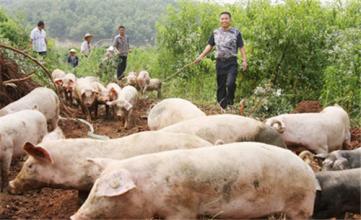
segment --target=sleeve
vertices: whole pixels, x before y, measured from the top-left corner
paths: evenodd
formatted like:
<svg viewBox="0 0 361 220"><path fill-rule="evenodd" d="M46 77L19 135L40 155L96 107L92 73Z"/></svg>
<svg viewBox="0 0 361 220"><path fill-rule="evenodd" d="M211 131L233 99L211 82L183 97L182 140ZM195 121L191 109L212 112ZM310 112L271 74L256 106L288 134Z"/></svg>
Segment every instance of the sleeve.
<svg viewBox="0 0 361 220"><path fill-rule="evenodd" d="M244 45L241 33L239 32L237 36L237 47L239 48L243 48Z"/></svg>
<svg viewBox="0 0 361 220"><path fill-rule="evenodd" d="M84 45L85 47L84 42L82 42L80 47L80 51L83 52L84 52L85 48L84 49Z"/></svg>
<svg viewBox="0 0 361 220"><path fill-rule="evenodd" d="M212 33L208 40L208 44L212 46L215 46L214 33Z"/></svg>
<svg viewBox="0 0 361 220"><path fill-rule="evenodd" d="M35 36L34 37L35 34L33 29L30 34L30 39L33 40L34 40Z"/></svg>
<svg viewBox="0 0 361 220"><path fill-rule="evenodd" d="M115 37L113 41L113 46L117 49L118 49L117 45L118 45L117 37Z"/></svg>

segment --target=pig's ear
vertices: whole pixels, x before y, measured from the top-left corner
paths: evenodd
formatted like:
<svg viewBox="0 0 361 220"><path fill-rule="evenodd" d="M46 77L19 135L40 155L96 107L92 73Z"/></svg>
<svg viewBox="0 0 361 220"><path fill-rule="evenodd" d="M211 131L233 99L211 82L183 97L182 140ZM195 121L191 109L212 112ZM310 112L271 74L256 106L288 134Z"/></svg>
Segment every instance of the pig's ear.
<svg viewBox="0 0 361 220"><path fill-rule="evenodd" d="M53 81L55 82L54 83L58 85L62 85L63 84L63 80L61 79L57 79Z"/></svg>
<svg viewBox="0 0 361 220"><path fill-rule="evenodd" d="M42 162L49 163L53 164L53 161L49 153L45 148L38 146L36 146L29 142L26 142L23 148L25 152L31 156L35 159Z"/></svg>
<svg viewBox="0 0 361 220"><path fill-rule="evenodd" d="M97 196L112 197L121 195L135 188L136 188L136 186L128 170L124 169L121 169L108 173L97 179L95 186L97 187L95 192Z"/></svg>

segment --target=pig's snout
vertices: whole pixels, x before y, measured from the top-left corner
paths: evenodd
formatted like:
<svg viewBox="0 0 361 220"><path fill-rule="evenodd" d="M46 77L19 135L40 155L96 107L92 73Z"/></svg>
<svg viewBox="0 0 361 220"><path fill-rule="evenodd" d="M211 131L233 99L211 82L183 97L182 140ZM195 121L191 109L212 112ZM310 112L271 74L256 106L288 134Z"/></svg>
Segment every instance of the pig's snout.
<svg viewBox="0 0 361 220"><path fill-rule="evenodd" d="M91 218L89 218L85 215L81 213L79 213L79 211L77 212L69 218L72 220L88 220Z"/></svg>
<svg viewBox="0 0 361 220"><path fill-rule="evenodd" d="M9 182L9 190L8 190L10 194L16 194L14 195L22 194L21 187L18 187L19 184L17 184L16 180L13 180Z"/></svg>

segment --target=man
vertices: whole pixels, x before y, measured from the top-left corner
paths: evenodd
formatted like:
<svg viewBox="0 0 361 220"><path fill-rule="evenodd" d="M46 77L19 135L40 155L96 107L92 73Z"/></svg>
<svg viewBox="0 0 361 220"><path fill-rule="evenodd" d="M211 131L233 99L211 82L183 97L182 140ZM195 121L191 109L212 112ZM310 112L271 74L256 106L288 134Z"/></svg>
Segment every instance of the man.
<svg viewBox="0 0 361 220"><path fill-rule="evenodd" d="M234 101L234 97L236 86L235 82L237 74L237 70L238 66L237 59L238 47L241 53L243 62L242 61L243 70L246 71L247 69L247 60L245 50L243 46L243 40L240 32L236 29L231 27L231 14L228 12L222 12L220 15L220 25L221 27L213 31L213 33L209 39L208 44L204 50L195 61L196 64L200 63L204 58L212 49L215 45L216 49L216 61L217 83L217 101L222 108L222 109L226 109L228 105L233 105Z"/></svg>
<svg viewBox="0 0 361 220"><path fill-rule="evenodd" d="M70 64L74 69L77 65L78 67L79 59L77 55L76 56L76 51L75 49L71 49L69 52L69 54L67 60L68 64Z"/></svg>
<svg viewBox="0 0 361 220"><path fill-rule="evenodd" d="M89 34L91 33L86 33L84 36L84 40L81 45L80 51L84 56L88 57L90 53L91 49L91 42L93 38L93 35Z"/></svg>
<svg viewBox="0 0 361 220"><path fill-rule="evenodd" d="M39 21L37 25L31 32L30 37L33 51L43 56L45 56L47 52L47 42L45 28L45 24L43 21Z"/></svg>
<svg viewBox="0 0 361 220"><path fill-rule="evenodd" d="M119 26L118 29L119 33L120 34L115 37L113 45L118 51L119 53L119 60L117 68L117 76L118 80L122 79L124 76L124 72L126 68L127 62L127 57L130 50L128 38L126 34L126 30L124 26Z"/></svg>

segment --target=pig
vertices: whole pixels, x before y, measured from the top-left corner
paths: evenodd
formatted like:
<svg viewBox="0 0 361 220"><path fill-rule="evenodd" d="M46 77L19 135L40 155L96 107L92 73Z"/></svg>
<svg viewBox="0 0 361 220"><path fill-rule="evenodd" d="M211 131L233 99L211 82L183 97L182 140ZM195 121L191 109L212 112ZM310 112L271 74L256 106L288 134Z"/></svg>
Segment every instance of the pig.
<svg viewBox="0 0 361 220"><path fill-rule="evenodd" d="M152 78L151 80L150 78L149 84L146 89L146 91L157 91L157 98L161 98L161 90L162 84L161 80L156 78Z"/></svg>
<svg viewBox="0 0 361 220"><path fill-rule="evenodd" d="M140 71L136 79L138 87L139 87L141 94L144 94L147 89L148 85L149 87L150 79L150 74L146 71L142 70L144 71Z"/></svg>
<svg viewBox="0 0 361 220"><path fill-rule="evenodd" d="M87 115L86 116L88 121L91 121L91 113L93 112L95 113L95 117L97 117L97 107L96 103L97 97L99 93L98 87L94 83L99 81L94 77L85 77L83 78L79 78L76 85L75 90L76 95L77 99L81 106L83 113Z"/></svg>
<svg viewBox="0 0 361 220"><path fill-rule="evenodd" d="M56 128L58 123L59 118L60 106L60 101L56 93L52 90L48 88L44 87L36 88L26 95L20 99L16 101L9 104L0 110L0 116L6 115L15 112L28 109L33 110L37 110L44 114L46 118L49 125L50 131Z"/></svg>
<svg viewBox="0 0 361 220"><path fill-rule="evenodd" d="M137 73L135 72L129 72L127 77L126 78L126 84L129 85L136 87L137 85Z"/></svg>
<svg viewBox="0 0 361 220"><path fill-rule="evenodd" d="M148 126L150 130L158 130L184 120L191 119L199 117L206 116L206 114L202 111L199 108L189 101L183 99L177 98L169 98L163 100L154 106L150 111L148 117Z"/></svg>
<svg viewBox="0 0 361 220"><path fill-rule="evenodd" d="M52 73L51 75L54 82L57 90L61 96L65 98L65 92L63 86L63 80L66 75L67 74L63 71L59 69L55 69Z"/></svg>
<svg viewBox="0 0 361 220"><path fill-rule="evenodd" d="M106 88L108 93L109 101L113 101L117 100L119 96L122 92L121 90L122 90L120 86L116 83L109 83ZM111 107L112 112L113 116L114 118L116 114L116 110L114 104L113 106L109 106L107 104L108 108Z"/></svg>
<svg viewBox="0 0 361 220"><path fill-rule="evenodd" d="M10 182L10 188L12 193L21 193L28 190L37 189L47 186L55 188L74 189L82 191L89 191L93 183L100 173L99 171L87 165L86 157L105 157L115 159L122 159L142 154L152 153L162 151L178 149L212 146L210 143L193 135L182 134L154 131L146 131L127 136L122 138L106 140L82 139L67 139L48 142L45 142L38 146L28 143L23 147L29 156L16 178Z"/></svg>
<svg viewBox="0 0 361 220"><path fill-rule="evenodd" d="M218 115L204 116L182 121L161 129L158 131L176 132L193 134L214 144L220 141L226 144L229 143L247 141L252 141L261 142L274 145L285 148L286 147L284 142L281 138L279 133L269 126L268 126L261 122L254 119L236 115L226 114L222 114Z"/></svg>
<svg viewBox="0 0 361 220"><path fill-rule="evenodd" d="M56 129L51 132L46 134L42 140L41 142L44 142L56 140L65 139L65 138L64 134L61 128L59 127L56 128Z"/></svg>
<svg viewBox="0 0 361 220"><path fill-rule="evenodd" d="M357 148L359 149L349 150L340 150L334 151L328 154L319 154L315 156L317 158L323 160L322 165L322 170L326 171L333 170L342 170L347 169L360 168L361 166L361 148Z"/></svg>
<svg viewBox="0 0 361 220"><path fill-rule="evenodd" d="M93 82L93 86L95 86L99 92L96 98L95 110L96 112L95 114L96 116L98 111L99 105L104 105L105 107L106 112L106 116L110 115L109 114L109 106L105 104L109 101L110 101L109 92L106 87L105 87L99 82Z"/></svg>
<svg viewBox="0 0 361 220"><path fill-rule="evenodd" d="M341 148L344 142L350 142L350 121L347 113L339 106L331 106L318 113L284 114L267 119L265 123L270 126L274 127L281 133L281 137L283 138L287 145L301 145L306 147L307 149L316 153L327 153Z"/></svg>
<svg viewBox="0 0 361 220"><path fill-rule="evenodd" d="M198 149L178 150L143 155L123 160L113 160L97 158L90 158L88 163L93 163L96 168L104 170L93 186L88 198L75 215L71 216L71 220L92 219L195 219L199 218L241 219L258 218L278 212L283 212L292 219L308 219L312 214L316 188L316 182L313 172L303 161L290 151L262 143L246 142L242 143L235 143L211 148L207 147Z"/></svg>
<svg viewBox="0 0 361 220"><path fill-rule="evenodd" d="M137 102L138 96L138 92L135 87L131 86L125 86L121 91L121 92L116 100L107 102L107 105L112 106L113 106L115 110L115 114L119 117L124 121L124 127L127 128L129 127L129 124L131 120L132 114L133 109Z"/></svg>
<svg viewBox="0 0 361 220"><path fill-rule="evenodd" d="M313 219L327 219L335 217L338 219L344 219L345 213L348 212L357 213L361 213L361 167L356 169L352 169L339 171L323 171L316 174L316 177L319 184L318 184L314 208Z"/></svg>
<svg viewBox="0 0 361 220"><path fill-rule="evenodd" d="M75 95L75 90L77 79L75 75L71 73L68 73L63 79L63 89L65 93L65 99L69 104L73 104L75 100L74 101Z"/></svg>
<svg viewBox="0 0 361 220"><path fill-rule="evenodd" d="M119 95L120 93L121 95L121 90L122 90L120 86L118 84L114 83L109 83L106 88L108 92L109 100L109 101L113 101L118 99Z"/></svg>
<svg viewBox="0 0 361 220"><path fill-rule="evenodd" d="M46 119L44 115L38 111L32 110L23 110L13 113L9 114L0 118L0 187L1 193L7 187L8 179L8 174L12 159L12 158L21 156L26 153L22 150L23 145L27 142L35 144L39 143L46 134L47 132L47 123Z"/></svg>

